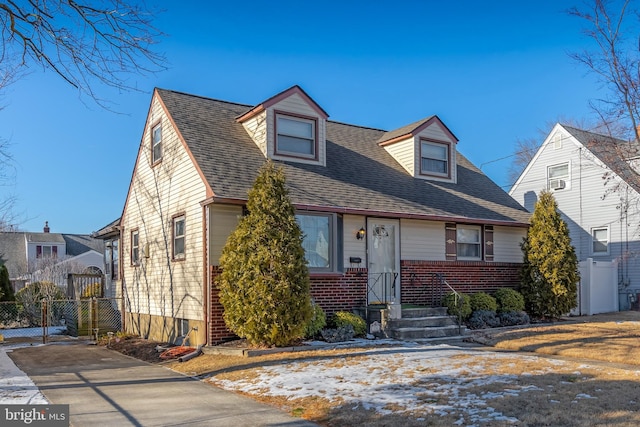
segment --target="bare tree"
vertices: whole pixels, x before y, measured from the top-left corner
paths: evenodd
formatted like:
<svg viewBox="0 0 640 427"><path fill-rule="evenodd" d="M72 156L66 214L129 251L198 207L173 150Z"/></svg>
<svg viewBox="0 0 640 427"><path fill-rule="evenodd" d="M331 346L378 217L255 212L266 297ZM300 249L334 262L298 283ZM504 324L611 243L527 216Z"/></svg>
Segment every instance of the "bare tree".
<svg viewBox="0 0 640 427"><path fill-rule="evenodd" d="M123 0L12 0L0 1L0 34L2 41L0 48L0 63L2 67L0 74L0 84L6 85L19 78L30 65L38 65L53 71L82 93L87 94L102 106L105 102L97 95L95 83L123 90L138 90L134 82L129 81L130 75L151 73L165 69L164 57L151 49L162 33L151 25L153 14L139 2Z"/></svg>
<svg viewBox="0 0 640 427"><path fill-rule="evenodd" d="M638 11L630 0L592 0L585 4L585 9L572 8L568 11L569 15L585 20L587 25L583 33L594 42L595 50L569 54L572 58L582 64L597 77L607 91L607 97L593 101L591 105L601 121L603 130L611 136L640 142L640 131L637 127L640 123L640 54L637 37L639 20Z"/></svg>

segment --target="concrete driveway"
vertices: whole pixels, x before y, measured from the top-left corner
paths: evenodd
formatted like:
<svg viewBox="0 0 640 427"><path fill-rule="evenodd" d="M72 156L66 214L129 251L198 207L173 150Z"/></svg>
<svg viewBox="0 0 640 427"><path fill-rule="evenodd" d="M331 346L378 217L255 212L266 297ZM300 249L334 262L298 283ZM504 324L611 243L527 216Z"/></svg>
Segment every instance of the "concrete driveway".
<svg viewBox="0 0 640 427"><path fill-rule="evenodd" d="M157 365L152 365L107 349L82 342L68 343L54 343L44 346L17 348L8 354L16 365L29 376L52 404L70 404L70 421L72 426L236 426L278 426L297 427L316 426L316 424L291 417L277 409L233 393L216 388Z"/></svg>

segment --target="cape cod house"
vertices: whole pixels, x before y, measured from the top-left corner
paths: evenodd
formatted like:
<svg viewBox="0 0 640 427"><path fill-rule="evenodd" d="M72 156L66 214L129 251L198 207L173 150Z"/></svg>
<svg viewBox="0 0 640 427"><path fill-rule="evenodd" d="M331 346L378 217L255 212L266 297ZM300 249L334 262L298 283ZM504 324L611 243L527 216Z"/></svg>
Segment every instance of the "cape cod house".
<svg viewBox="0 0 640 427"><path fill-rule="evenodd" d="M119 222L109 226L103 235L118 240L120 273L115 280L125 301L125 319L127 330L158 339L172 339L192 331L198 344L215 344L233 336L225 327L217 292L218 260L228 235L236 226L260 166L269 158L283 167L305 240L304 245L310 270L312 298L328 312L388 302L430 304L436 297L434 279L444 277L459 293L517 286L522 257L519 245L526 232L530 214L457 151L457 138L437 116L431 116L390 132L328 120L328 114L298 86L294 86L256 105L245 105L160 89L154 91L122 216Z"/></svg>
<svg viewBox="0 0 640 427"><path fill-rule="evenodd" d="M640 288L640 239L638 235L640 219L640 184L637 166L638 155L637 144L557 123L553 128L532 159L509 192L522 206L532 211L540 191L546 189L553 193L563 218L568 224L571 239L579 261L591 260L590 264L602 264L616 262L617 273L613 287L617 301L611 301L610 308L625 310L638 303ZM604 282L600 282L602 294L593 295L598 299L610 299L610 292L604 290Z"/></svg>

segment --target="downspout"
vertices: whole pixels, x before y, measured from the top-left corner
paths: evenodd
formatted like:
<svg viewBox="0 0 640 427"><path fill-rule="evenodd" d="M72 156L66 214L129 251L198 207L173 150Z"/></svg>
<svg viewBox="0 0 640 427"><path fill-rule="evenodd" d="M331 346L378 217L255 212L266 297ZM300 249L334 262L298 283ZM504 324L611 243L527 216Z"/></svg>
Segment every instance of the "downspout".
<svg viewBox="0 0 640 427"><path fill-rule="evenodd" d="M203 262L204 266L203 277L204 285L203 292L203 296L205 296L205 300L203 303L203 311L204 309L203 317L205 325L205 334L204 345L208 345L210 334L209 309L211 298L211 287L210 285L211 281L209 245L209 208L206 204L203 208L203 222L202 226L203 234Z"/></svg>

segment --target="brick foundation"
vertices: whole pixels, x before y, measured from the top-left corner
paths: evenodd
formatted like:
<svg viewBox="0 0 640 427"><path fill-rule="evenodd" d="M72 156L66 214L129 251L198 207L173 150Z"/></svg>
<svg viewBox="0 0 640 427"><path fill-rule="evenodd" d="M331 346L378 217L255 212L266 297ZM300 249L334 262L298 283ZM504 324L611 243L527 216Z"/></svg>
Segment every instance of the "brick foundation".
<svg viewBox="0 0 640 427"><path fill-rule="evenodd" d="M421 261L403 260L401 264L401 302L406 303L426 305L439 305L441 296L449 292L437 282L435 274L442 274L446 281L459 293L470 293L482 291L492 293L499 288L506 287L517 288L522 264L516 263L476 262L464 261ZM346 269L345 274L329 275L311 275L311 294L314 301L320 305L327 314L338 311L351 311L355 308L365 306L367 295L367 268L362 268ZM221 271L218 266L211 266L211 294L209 324L209 345L215 345L234 338L234 334L226 328L223 318L223 308L219 301L218 292L215 282Z"/></svg>
<svg viewBox="0 0 640 427"><path fill-rule="evenodd" d="M441 296L449 292L448 288L442 288L436 274L440 274L458 293L468 293L483 292L492 293L502 287L517 288L520 281L520 271L523 264L517 263L477 262L471 261L419 261L403 260L401 264L401 302L408 303L430 305L439 305Z"/></svg>

